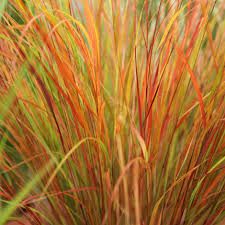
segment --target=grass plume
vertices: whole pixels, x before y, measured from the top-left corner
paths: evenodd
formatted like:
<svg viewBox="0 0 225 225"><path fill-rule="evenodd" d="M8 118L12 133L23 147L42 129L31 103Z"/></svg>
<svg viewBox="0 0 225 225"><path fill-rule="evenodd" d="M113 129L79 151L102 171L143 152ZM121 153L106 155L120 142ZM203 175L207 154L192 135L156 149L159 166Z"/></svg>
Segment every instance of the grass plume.
<svg viewBox="0 0 225 225"><path fill-rule="evenodd" d="M157 225L194 224L198 225L225 224L225 218L225 106L224 102L225 94L225 5L223 1L191 0L90 0L5 0L0 3L0 185L0 224L10 224L13 220L16 224L91 225L112 225L116 224Z"/></svg>

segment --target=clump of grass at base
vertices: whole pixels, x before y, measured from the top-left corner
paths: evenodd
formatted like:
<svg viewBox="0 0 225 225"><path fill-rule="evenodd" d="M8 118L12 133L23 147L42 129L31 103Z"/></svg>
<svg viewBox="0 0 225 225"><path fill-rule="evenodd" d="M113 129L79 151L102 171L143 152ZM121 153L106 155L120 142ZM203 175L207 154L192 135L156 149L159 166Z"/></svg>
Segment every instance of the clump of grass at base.
<svg viewBox="0 0 225 225"><path fill-rule="evenodd" d="M225 31L224 1L174 1L152 0L118 1L58 0L52 1L6 0L0 13L0 150L0 224L7 224L11 221L58 225L65 224L108 225L121 224L130 225L221 224L225 223L225 140L224 105L225 89Z"/></svg>

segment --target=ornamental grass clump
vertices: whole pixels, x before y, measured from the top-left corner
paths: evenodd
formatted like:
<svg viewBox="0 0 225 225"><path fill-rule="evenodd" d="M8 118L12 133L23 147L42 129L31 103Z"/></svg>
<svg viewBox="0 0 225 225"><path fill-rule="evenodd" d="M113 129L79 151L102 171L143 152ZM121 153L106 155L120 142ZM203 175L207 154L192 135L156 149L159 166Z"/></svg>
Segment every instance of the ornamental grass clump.
<svg viewBox="0 0 225 225"><path fill-rule="evenodd" d="M202 225L225 224L225 34L225 2L221 0L89 0L1 0L0 7L0 224L65 225L179 225Z"/></svg>

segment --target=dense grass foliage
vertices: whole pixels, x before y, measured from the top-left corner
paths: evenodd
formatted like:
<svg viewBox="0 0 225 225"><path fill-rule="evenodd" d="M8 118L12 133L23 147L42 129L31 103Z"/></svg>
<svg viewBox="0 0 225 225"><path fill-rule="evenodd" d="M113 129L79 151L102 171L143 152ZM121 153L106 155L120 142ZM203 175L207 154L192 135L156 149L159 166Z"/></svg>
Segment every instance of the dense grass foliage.
<svg viewBox="0 0 225 225"><path fill-rule="evenodd" d="M0 224L31 224L70 225L75 224L100 225L200 225L225 224L225 41L225 2L221 0L54 0L1 0L0 5L0 178Z"/></svg>

